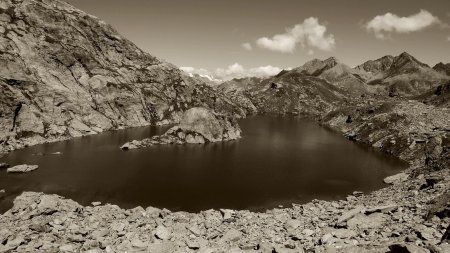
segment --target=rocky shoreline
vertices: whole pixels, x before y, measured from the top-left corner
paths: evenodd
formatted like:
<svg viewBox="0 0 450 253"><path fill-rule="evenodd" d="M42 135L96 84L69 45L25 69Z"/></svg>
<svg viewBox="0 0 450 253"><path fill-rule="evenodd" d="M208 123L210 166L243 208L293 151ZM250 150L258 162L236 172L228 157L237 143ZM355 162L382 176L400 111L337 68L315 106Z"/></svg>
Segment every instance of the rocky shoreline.
<svg viewBox="0 0 450 253"><path fill-rule="evenodd" d="M84 207L73 201L54 195L26 192L17 197L12 208L0 217L0 252L7 252L165 252L440 252L444 253L450 250L448 230L450 223L448 202L450 182L449 170L434 171L427 175L421 174L404 181L395 181L393 185L366 195L356 192L345 200L335 201L324 201L316 200L306 204L270 210L263 213L229 210L209 210L198 213L174 212L164 209L138 207L128 210L122 209L115 205L94 203L90 206ZM435 196L445 196L446 199L440 199ZM389 251L394 249L407 251ZM411 170L405 172L412 175Z"/></svg>

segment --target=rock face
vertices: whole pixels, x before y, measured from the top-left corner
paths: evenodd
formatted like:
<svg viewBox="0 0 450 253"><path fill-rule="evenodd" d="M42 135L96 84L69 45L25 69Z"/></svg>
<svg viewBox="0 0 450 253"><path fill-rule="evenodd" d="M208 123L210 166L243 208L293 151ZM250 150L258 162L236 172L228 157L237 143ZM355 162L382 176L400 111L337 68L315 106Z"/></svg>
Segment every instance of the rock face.
<svg viewBox="0 0 450 253"><path fill-rule="evenodd" d="M44 142L97 133L106 130L153 124L165 124L178 121L183 111L196 106L206 107L231 116L242 117L249 113L223 94L202 82L186 75L175 66L142 51L129 41L121 36L108 24L65 3L57 0L3 0L0 4L0 27L5 28L0 31L0 98L0 148L5 151Z"/></svg>
<svg viewBox="0 0 450 253"><path fill-rule="evenodd" d="M10 173L23 173L30 172L39 168L39 166L37 165L18 165L7 169L7 172Z"/></svg>
<svg viewBox="0 0 450 253"><path fill-rule="evenodd" d="M135 140L125 144L121 148L124 150L134 149L159 144L182 144L186 143L195 144L201 144L209 142L213 142L235 140L241 137L241 131L236 121L223 115L216 114L211 110L205 108L198 107L187 110L182 116L180 122L178 125L171 128L161 136L157 136L139 141Z"/></svg>

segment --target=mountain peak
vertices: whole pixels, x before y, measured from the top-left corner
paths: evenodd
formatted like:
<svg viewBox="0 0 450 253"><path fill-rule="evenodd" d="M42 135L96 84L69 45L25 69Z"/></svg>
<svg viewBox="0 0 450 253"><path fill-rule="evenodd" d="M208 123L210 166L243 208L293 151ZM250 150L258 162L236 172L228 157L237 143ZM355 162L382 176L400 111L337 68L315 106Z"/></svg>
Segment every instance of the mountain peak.
<svg viewBox="0 0 450 253"><path fill-rule="evenodd" d="M410 69L411 68L426 67L430 67L426 64L421 62L407 52L403 52L394 59L393 67L398 70L406 68Z"/></svg>
<svg viewBox="0 0 450 253"><path fill-rule="evenodd" d="M408 53L408 52L405 51L401 53L398 57L407 58L415 58L413 56Z"/></svg>

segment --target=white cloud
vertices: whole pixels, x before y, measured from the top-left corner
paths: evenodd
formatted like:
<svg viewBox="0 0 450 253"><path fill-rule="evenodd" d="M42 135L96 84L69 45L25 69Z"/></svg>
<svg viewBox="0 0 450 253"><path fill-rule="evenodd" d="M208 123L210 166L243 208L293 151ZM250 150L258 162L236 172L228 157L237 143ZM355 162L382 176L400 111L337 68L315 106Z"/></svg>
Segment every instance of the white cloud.
<svg viewBox="0 0 450 253"><path fill-rule="evenodd" d="M310 49L309 51L308 49L307 55L314 55L314 51Z"/></svg>
<svg viewBox="0 0 450 253"><path fill-rule="evenodd" d="M244 49L249 51L253 49L251 44L249 43L244 43L241 45Z"/></svg>
<svg viewBox="0 0 450 253"><path fill-rule="evenodd" d="M400 17L396 15L391 13L387 13L383 15L379 15L375 17L371 20L365 25L366 29L370 32L374 32L375 36L380 39L384 39L387 33L393 33L391 32L402 33L407 33L419 31L429 27L433 25L441 23L439 19L426 10L420 10L420 12L406 17Z"/></svg>
<svg viewBox="0 0 450 253"><path fill-rule="evenodd" d="M447 42L448 40L450 43L450 36L448 36L447 38Z"/></svg>
<svg viewBox="0 0 450 253"><path fill-rule="evenodd" d="M197 74L201 76L204 75L208 75L210 74L208 70L203 68L195 69L197 68L189 67L180 67L181 70L185 72L193 74Z"/></svg>
<svg viewBox="0 0 450 253"><path fill-rule="evenodd" d="M276 67L270 65L257 67L246 69L240 63L235 63L225 68L218 68L213 71L209 71L205 69L197 69L190 67L180 67L180 69L190 74L198 74L204 77L210 78L213 80L230 80L234 78L255 77L266 77L275 75L282 71L282 68Z"/></svg>
<svg viewBox="0 0 450 253"><path fill-rule="evenodd" d="M214 77L224 80L229 80L234 78L253 77L263 77L272 76L277 74L283 69L269 65L246 69L238 63L234 63L226 68L225 69L221 68L216 69L214 73Z"/></svg>
<svg viewBox="0 0 450 253"><path fill-rule="evenodd" d="M256 41L257 45L263 48L284 53L292 53L299 43L303 48L308 47L328 51L334 49L335 45L335 40L333 34L326 35L327 26L319 24L318 18L311 17L306 19L305 19L303 23L295 25L293 28L288 28L285 33L275 35L271 38L265 37L260 38Z"/></svg>

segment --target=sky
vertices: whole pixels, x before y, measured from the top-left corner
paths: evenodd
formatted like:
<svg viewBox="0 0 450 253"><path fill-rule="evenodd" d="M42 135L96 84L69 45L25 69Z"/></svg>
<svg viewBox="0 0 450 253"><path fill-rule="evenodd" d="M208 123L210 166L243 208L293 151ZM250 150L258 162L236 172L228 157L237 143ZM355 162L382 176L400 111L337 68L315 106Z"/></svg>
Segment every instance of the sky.
<svg viewBox="0 0 450 253"><path fill-rule="evenodd" d="M120 33L148 53L171 62L186 71L214 77L220 79L227 79L252 75L259 76L274 74L282 69L297 67L314 58L324 59L333 56L352 67L371 59L376 59L388 54L397 55L405 50L423 62L433 66L439 62L450 63L450 0L275 0L117 0L65 0L70 4L109 23Z"/></svg>

